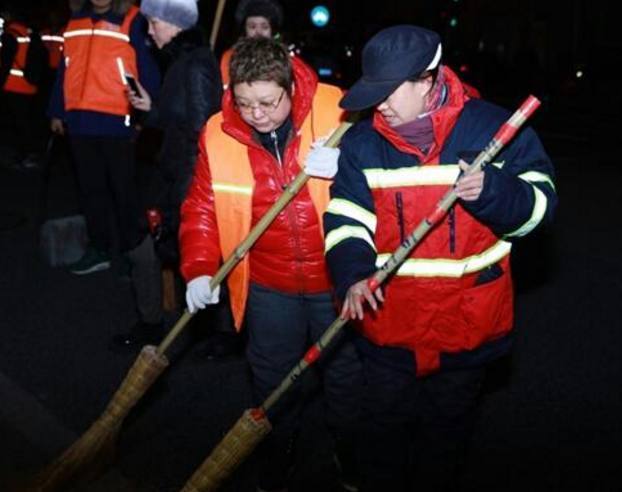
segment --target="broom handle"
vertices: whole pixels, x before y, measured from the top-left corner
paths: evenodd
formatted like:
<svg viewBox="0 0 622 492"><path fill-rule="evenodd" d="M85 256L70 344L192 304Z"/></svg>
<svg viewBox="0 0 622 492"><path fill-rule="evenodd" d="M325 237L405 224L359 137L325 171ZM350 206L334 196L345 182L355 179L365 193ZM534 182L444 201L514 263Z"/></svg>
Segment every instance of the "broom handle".
<svg viewBox="0 0 622 492"><path fill-rule="evenodd" d="M276 217L297 194L311 177L302 170L289 185L279 198L268 211L257 223L242 242L236 248L219 269L210 281L210 288L212 292L227 276L269 226ZM189 311L185 311L155 351L160 355L164 353L180 333L193 316ZM330 147L337 147L343 135L350 127L352 123L346 121L341 124L331 135L323 146Z"/></svg>
<svg viewBox="0 0 622 492"><path fill-rule="evenodd" d="M376 273L368 279L368 286L374 292L386 279L406 258L432 227L440 222L457 199L455 185L450 187L430 215L425 218L406 239ZM533 96L529 96L507 122L503 124L483 151L481 151L471 165L465 170L464 175L469 175L482 169L492 160L505 144L511 140L522 125L540 105L540 101ZM259 410L265 414L280 398L300 376L306 368L313 364L320 356L322 352L338 334L348 320L338 317L326 330L317 342L312 345L305 355L261 405Z"/></svg>
<svg viewBox="0 0 622 492"><path fill-rule="evenodd" d="M212 26L210 37L210 46L213 52L214 48L215 50L215 45L218 34L224 8L226 0L219 0L216 10L215 15Z"/></svg>

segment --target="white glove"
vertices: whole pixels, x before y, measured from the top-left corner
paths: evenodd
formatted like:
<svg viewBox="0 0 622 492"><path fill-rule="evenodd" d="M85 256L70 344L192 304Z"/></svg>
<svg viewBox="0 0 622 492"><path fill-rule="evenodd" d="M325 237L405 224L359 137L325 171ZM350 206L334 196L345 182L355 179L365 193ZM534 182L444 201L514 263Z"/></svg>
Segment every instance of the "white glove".
<svg viewBox="0 0 622 492"><path fill-rule="evenodd" d="M340 153L340 149L327 147L323 146L327 139L323 138L317 140L311 145L311 149L307 155L305 162L304 172L309 176L328 179L332 179L338 171L338 160Z"/></svg>
<svg viewBox="0 0 622 492"><path fill-rule="evenodd" d="M187 284L186 295L186 299L188 311L193 314L199 309L203 309L210 304L217 304L219 300L220 284L213 292L210 287L211 276L203 275L192 280Z"/></svg>

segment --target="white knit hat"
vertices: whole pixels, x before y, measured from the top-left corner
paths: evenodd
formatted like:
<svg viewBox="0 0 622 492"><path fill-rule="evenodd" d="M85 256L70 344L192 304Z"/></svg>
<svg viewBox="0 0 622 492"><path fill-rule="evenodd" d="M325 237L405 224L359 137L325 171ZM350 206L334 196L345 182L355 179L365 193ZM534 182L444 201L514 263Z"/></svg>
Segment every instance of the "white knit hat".
<svg viewBox="0 0 622 492"><path fill-rule="evenodd" d="M142 0L140 7L141 12L146 16L154 17L179 27L185 30L191 28L197 23L198 15L197 0Z"/></svg>

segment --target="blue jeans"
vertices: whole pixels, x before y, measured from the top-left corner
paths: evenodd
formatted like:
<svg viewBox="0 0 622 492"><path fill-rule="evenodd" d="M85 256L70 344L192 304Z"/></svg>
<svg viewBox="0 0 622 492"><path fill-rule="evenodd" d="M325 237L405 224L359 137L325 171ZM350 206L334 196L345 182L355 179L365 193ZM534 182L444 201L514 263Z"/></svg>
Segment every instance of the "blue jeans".
<svg viewBox="0 0 622 492"><path fill-rule="evenodd" d="M289 294L251 283L246 314L246 325L248 333L247 357L252 370L254 398L259 405L279 384L304 355L312 343L318 339L337 316L336 311L329 293L311 294ZM351 339L352 335L346 327L342 336L326 349L318 362L322 382L327 424L337 438L355 434L359 415L362 378L362 366ZM300 384L295 384L270 411L269 419L275 428L266 441L262 452L266 457L266 466L276 468L280 466L278 455L287 452L299 426L302 406ZM278 486L274 483L270 488Z"/></svg>

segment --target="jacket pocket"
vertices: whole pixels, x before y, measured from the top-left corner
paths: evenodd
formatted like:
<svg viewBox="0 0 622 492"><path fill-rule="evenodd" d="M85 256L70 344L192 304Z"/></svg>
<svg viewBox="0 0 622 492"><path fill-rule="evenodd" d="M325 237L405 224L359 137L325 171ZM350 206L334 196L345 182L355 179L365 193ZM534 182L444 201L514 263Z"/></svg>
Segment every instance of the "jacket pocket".
<svg viewBox="0 0 622 492"><path fill-rule="evenodd" d="M513 322L513 308L512 289L510 276L504 273L501 267L495 264L482 271L478 277L474 286L463 291L461 302L461 310L466 330L464 337L465 348L469 350L473 349L488 341L503 335L511 329Z"/></svg>

